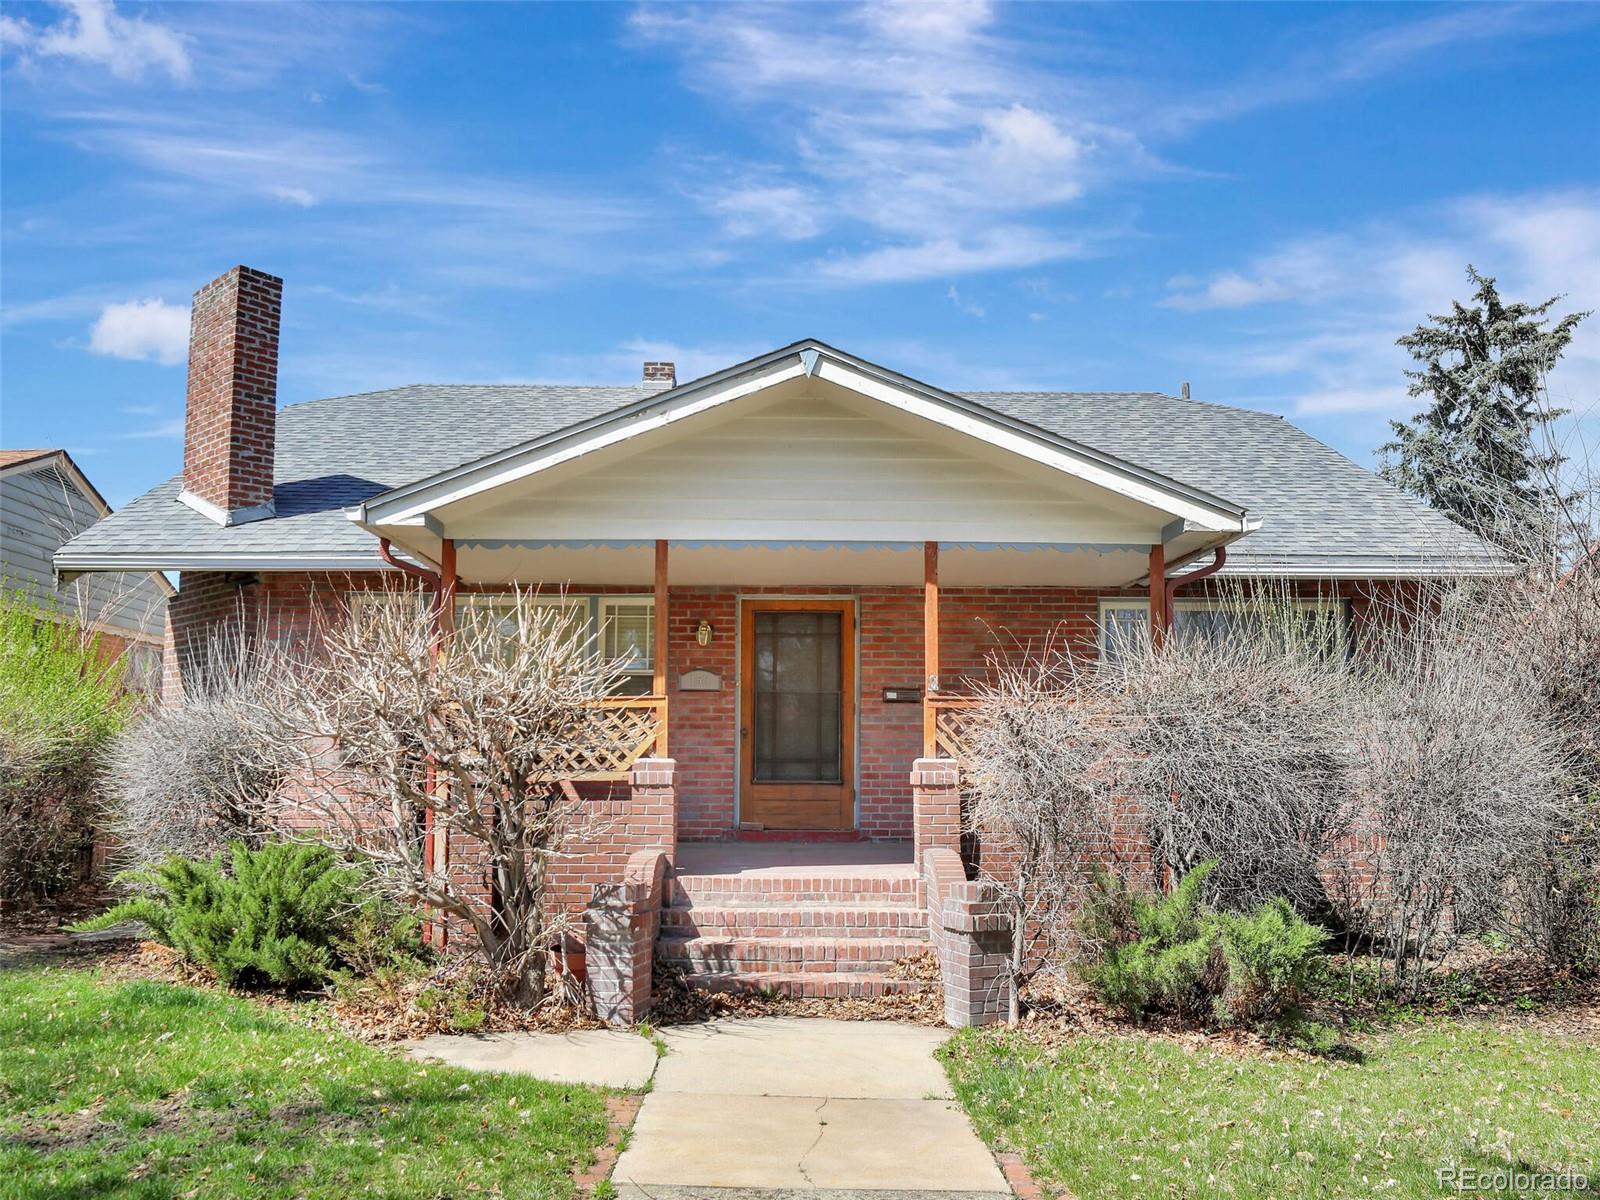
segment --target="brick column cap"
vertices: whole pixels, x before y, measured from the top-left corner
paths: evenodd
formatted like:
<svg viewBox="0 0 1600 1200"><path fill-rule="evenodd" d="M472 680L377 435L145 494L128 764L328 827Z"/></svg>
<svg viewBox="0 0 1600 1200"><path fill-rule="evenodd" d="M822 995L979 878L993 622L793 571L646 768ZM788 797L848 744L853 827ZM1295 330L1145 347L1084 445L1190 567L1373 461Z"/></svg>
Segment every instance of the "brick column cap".
<svg viewBox="0 0 1600 1200"><path fill-rule="evenodd" d="M675 785L676 769L676 761L671 758L642 758L635 761L630 771L630 782L633 787L671 787Z"/></svg>
<svg viewBox="0 0 1600 1200"><path fill-rule="evenodd" d="M910 783L913 788L930 789L955 789L959 784L959 766L954 760L935 758L919 758L914 761L910 777Z"/></svg>

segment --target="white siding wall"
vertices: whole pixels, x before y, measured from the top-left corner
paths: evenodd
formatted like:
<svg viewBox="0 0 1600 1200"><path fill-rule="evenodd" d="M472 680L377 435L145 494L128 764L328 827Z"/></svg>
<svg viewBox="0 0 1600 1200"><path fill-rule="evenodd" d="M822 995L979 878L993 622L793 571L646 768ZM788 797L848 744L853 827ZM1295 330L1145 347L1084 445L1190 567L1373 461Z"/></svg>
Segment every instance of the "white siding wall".
<svg viewBox="0 0 1600 1200"><path fill-rule="evenodd" d="M469 503L441 513L452 537L607 539L917 541L931 539L1001 542L1149 543L1166 518L1151 510L1043 467L1023 463L913 417L819 395L802 395L697 419L633 444L624 455L612 451L502 490L481 509Z"/></svg>

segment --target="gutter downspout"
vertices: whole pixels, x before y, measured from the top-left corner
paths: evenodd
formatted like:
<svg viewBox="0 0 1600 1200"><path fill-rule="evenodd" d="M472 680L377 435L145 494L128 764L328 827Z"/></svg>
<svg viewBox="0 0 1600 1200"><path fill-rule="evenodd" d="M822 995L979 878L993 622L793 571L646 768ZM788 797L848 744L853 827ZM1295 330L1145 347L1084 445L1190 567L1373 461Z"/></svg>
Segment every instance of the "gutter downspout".
<svg viewBox="0 0 1600 1200"><path fill-rule="evenodd" d="M1226 546L1217 546L1214 551L1214 560L1203 568L1181 575L1168 578L1165 582L1164 622L1168 631L1173 627L1175 594L1178 587L1207 578L1216 573L1225 565L1227 556Z"/></svg>
<svg viewBox="0 0 1600 1200"><path fill-rule="evenodd" d="M392 551L390 539L380 536L378 540L379 554L383 561L393 567L428 582L437 590L441 584L440 576L434 572L397 558Z"/></svg>

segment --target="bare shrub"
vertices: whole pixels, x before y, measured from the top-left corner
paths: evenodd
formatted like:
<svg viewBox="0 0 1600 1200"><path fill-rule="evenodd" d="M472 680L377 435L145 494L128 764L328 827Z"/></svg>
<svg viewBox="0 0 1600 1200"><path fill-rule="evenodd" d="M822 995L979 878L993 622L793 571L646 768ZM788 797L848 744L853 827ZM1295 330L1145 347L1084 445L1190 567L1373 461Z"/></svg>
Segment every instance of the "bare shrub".
<svg viewBox="0 0 1600 1200"><path fill-rule="evenodd" d="M1519 574L1489 583L1450 585L1424 601L1445 617L1431 633L1431 644L1456 647L1452 663L1457 673L1492 675L1475 697L1479 705L1460 714L1461 725L1482 724L1485 749L1514 741L1506 750L1531 771L1521 779L1531 808L1519 816L1514 801L1500 796L1483 806L1478 821L1507 827L1512 877L1492 894L1491 914L1525 945L1558 968L1600 972L1600 481L1592 439L1592 411L1572 420L1555 407L1541 375L1524 424L1523 435L1538 448L1531 480L1537 502L1493 475L1456 480L1452 486L1476 488L1481 519L1472 526L1481 536L1498 539ZM1425 673L1416 653L1398 655L1412 680Z"/></svg>
<svg viewBox="0 0 1600 1200"><path fill-rule="evenodd" d="M1349 678L1339 654L1339 633L1318 612L1294 606L1280 596L1232 594L1211 627L1174 631L1158 645L1144 629L1123 639L1101 671L1100 687L1115 710L1119 732L1117 782L1147 832L1156 860L1169 879L1183 878L1209 860L1217 865L1205 878L1205 899L1221 909L1248 911L1283 896L1303 915L1326 919L1333 909L1319 868L1349 834L1353 812L1347 767Z"/></svg>
<svg viewBox="0 0 1600 1200"><path fill-rule="evenodd" d="M233 621L218 628L186 677L182 702L151 709L121 732L112 747L105 775L118 858L127 868L143 868L173 855L205 860L237 841L258 849L264 836L257 817L262 801L278 793L294 763L270 732L261 703L262 696L286 677L292 663L275 643Z"/></svg>
<svg viewBox="0 0 1600 1200"><path fill-rule="evenodd" d="M1016 929L1011 962L1011 1020L1017 1019L1019 990L1043 962L1053 957L1072 928L1068 919L1095 866L1114 854L1115 822L1106 770L1114 743L1092 681L1067 654L1048 650L1034 659L997 667L993 682L979 689L968 729L970 801L964 815L972 831L1003 844L997 856L1003 865L985 871L985 878L997 889ZM1031 953L1035 931L1046 953Z"/></svg>
<svg viewBox="0 0 1600 1200"><path fill-rule="evenodd" d="M545 902L549 865L578 837L594 836L590 816L561 784L570 755L595 752L606 742L598 701L613 691L622 664L601 660L557 610L522 603L498 622L468 622L447 639L436 662L432 623L413 593L398 593L390 603L365 605L323 636L321 647L263 701L279 746L297 758L293 801L267 810L282 836L325 843L370 864L381 887L398 899L415 902L468 924L503 996L525 1006L543 1002L547 957L565 919ZM427 853L428 837L467 840L480 849L488 895L463 887Z"/></svg>
<svg viewBox="0 0 1600 1200"><path fill-rule="evenodd" d="M1558 738L1568 773L1559 821L1546 838L1523 859L1518 872L1514 932L1528 948L1558 968L1600 974L1600 563L1587 551L1570 563L1558 558L1556 567L1530 571L1497 595L1485 618L1522 685L1532 692L1554 737Z"/></svg>
<svg viewBox="0 0 1600 1200"><path fill-rule="evenodd" d="M1570 790L1561 730L1529 672L1506 657L1508 648L1491 616L1498 601L1483 589L1458 589L1439 597L1427 619L1387 625L1355 730L1353 769L1363 808L1355 853L1343 863L1356 914L1379 938L1394 969L1395 987L1417 989L1426 963L1449 950L1462 933L1514 926L1517 918L1515 876L1543 853L1570 815Z"/></svg>

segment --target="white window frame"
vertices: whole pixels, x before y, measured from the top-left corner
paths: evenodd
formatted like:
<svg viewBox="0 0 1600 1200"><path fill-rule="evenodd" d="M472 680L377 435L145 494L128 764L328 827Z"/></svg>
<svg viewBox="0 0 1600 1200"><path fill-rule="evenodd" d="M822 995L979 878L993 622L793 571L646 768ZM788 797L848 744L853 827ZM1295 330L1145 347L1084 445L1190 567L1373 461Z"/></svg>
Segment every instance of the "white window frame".
<svg viewBox="0 0 1600 1200"><path fill-rule="evenodd" d="M644 606L648 611L646 627L646 654L644 659L630 663L624 673L631 677L649 677L653 686L655 661L657 653L654 605L654 594L633 595L615 594L601 594L594 597L595 607L593 626L598 646L604 651L607 624L612 620L610 613L620 606Z"/></svg>
<svg viewBox="0 0 1600 1200"><path fill-rule="evenodd" d="M1109 628L1107 613L1110 609L1143 611L1148 622L1150 603L1149 598L1131 597L1101 596L1098 603L1097 622L1097 653L1100 661L1105 661ZM1347 637L1348 608L1345 599L1338 597L1320 597L1287 599L1288 604L1298 609L1330 611L1340 618L1337 626L1341 649ZM1240 599L1216 600L1193 598L1176 598L1173 603L1174 611L1213 611L1238 609L1241 605ZM1286 601L1275 597L1267 599L1267 603L1280 604Z"/></svg>

